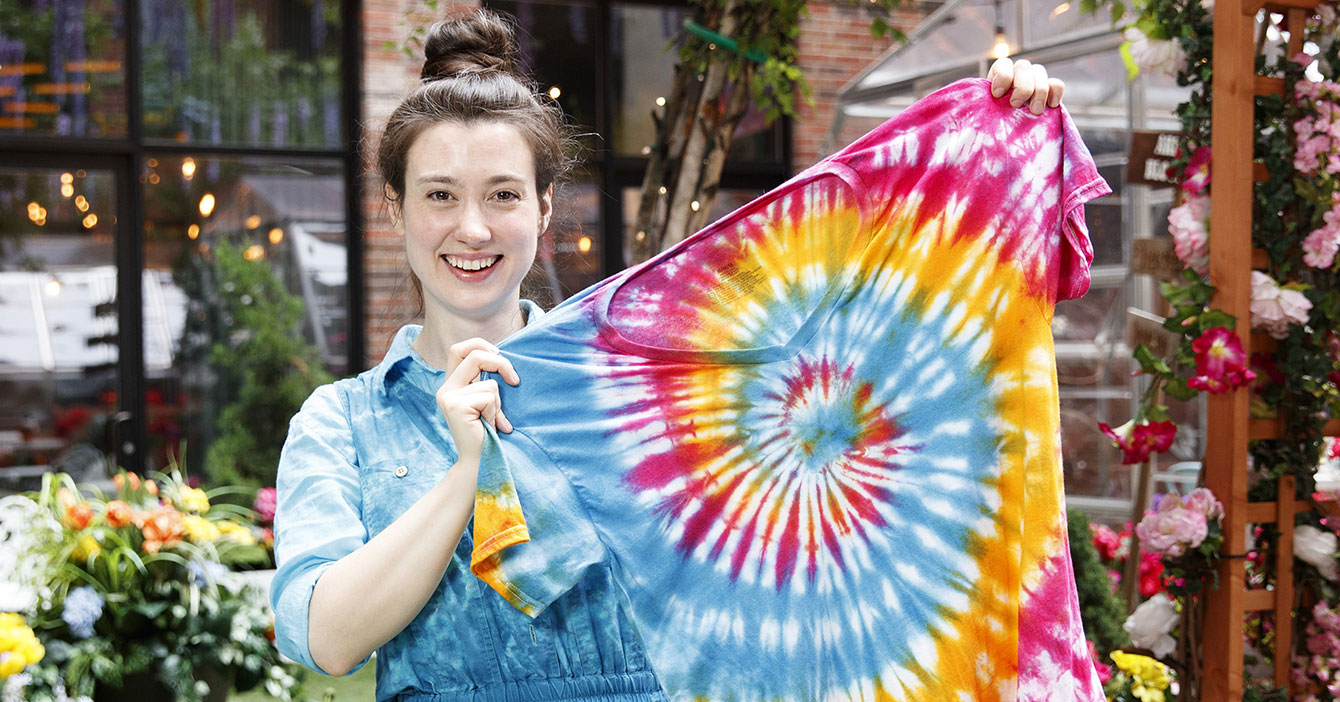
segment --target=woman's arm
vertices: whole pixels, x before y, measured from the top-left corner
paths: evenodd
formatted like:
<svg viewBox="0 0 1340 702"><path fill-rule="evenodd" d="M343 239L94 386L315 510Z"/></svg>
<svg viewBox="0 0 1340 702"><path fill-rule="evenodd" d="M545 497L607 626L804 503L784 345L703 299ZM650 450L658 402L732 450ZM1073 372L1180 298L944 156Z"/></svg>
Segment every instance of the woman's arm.
<svg viewBox="0 0 1340 702"><path fill-rule="evenodd" d="M485 421L506 432L512 428L501 412L496 380L475 382L481 371L498 372L512 385L520 381L510 363L498 354L496 347L481 339L471 339L450 348L448 376L436 397L450 428L460 458L439 482L388 527L361 547L336 561L318 579L311 596L307 637L312 660L323 670L336 676L346 673L409 624L436 590L472 513Z"/></svg>

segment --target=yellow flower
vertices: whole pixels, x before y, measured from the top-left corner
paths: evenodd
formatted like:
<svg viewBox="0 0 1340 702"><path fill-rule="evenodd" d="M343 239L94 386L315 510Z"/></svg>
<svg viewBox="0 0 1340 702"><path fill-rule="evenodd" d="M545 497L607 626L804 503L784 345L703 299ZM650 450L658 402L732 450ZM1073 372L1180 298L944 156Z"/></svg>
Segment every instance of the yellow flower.
<svg viewBox="0 0 1340 702"><path fill-rule="evenodd" d="M1164 691L1171 685L1167 668L1154 659L1144 656L1117 651L1112 651L1111 657L1117 668L1132 677L1131 693L1143 702L1164 702L1165 698Z"/></svg>
<svg viewBox="0 0 1340 702"><path fill-rule="evenodd" d="M177 497L179 504L176 505L181 511L190 513L205 514L210 508L210 504L205 492L201 489L183 485L179 489Z"/></svg>
<svg viewBox="0 0 1340 702"><path fill-rule="evenodd" d="M20 672L30 664L40 661L45 656L45 650L21 615L6 612L0 614L0 680Z"/></svg>
<svg viewBox="0 0 1340 702"><path fill-rule="evenodd" d="M96 539L90 534L86 534L78 540L76 547L72 553L73 557L85 563L92 557L101 551L100 545Z"/></svg>
<svg viewBox="0 0 1340 702"><path fill-rule="evenodd" d="M224 538L245 545L252 545L256 543L256 540L249 528L232 520L221 520L215 523Z"/></svg>
<svg viewBox="0 0 1340 702"><path fill-rule="evenodd" d="M215 541L221 536L221 531L214 523L198 515L190 514L183 517L183 526L187 539L194 543L203 543Z"/></svg>

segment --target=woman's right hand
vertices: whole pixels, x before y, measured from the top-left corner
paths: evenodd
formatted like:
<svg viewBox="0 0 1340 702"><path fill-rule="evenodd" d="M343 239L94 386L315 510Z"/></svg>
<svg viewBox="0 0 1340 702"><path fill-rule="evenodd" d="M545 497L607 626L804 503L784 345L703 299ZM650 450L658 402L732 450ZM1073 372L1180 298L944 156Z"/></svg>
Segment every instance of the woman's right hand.
<svg viewBox="0 0 1340 702"><path fill-rule="evenodd" d="M519 384L519 377L511 362L502 356L496 346L477 336L449 347L447 378L436 394L436 400L446 420L460 458L478 461L481 455L484 436L483 422L487 422L499 431L510 432L513 427L502 411L497 382L493 380L479 380L480 373L485 371L499 374L505 381L514 386Z"/></svg>

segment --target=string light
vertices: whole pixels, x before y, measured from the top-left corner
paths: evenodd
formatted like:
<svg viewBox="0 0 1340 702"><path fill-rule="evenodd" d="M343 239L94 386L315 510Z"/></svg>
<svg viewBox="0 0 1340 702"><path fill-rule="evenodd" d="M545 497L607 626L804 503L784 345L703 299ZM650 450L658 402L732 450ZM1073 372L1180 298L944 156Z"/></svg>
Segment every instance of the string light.
<svg viewBox="0 0 1340 702"><path fill-rule="evenodd" d="M695 200L690 203L690 207L692 211L697 212L700 210L700 205L699 201Z"/></svg>
<svg viewBox="0 0 1340 702"><path fill-rule="evenodd" d="M271 244L276 245L282 242L284 235L283 229L275 227L268 231L268 238Z"/></svg>
<svg viewBox="0 0 1340 702"><path fill-rule="evenodd" d="M577 247L579 252L584 254L589 252L592 247L592 241L590 237L585 235L578 238Z"/></svg>
<svg viewBox="0 0 1340 702"><path fill-rule="evenodd" d="M60 182L63 184L71 184L73 181L73 175L67 171L60 176Z"/></svg>
<svg viewBox="0 0 1340 702"><path fill-rule="evenodd" d="M196 171L196 164L193 158L187 156L183 161L181 168L184 179L191 180Z"/></svg>
<svg viewBox="0 0 1340 702"><path fill-rule="evenodd" d="M63 184L60 189L60 192L63 197L68 198L72 197L74 193L74 187L70 184Z"/></svg>
<svg viewBox="0 0 1340 702"><path fill-rule="evenodd" d="M1010 48L1003 27L1001 17L1001 0L995 0L994 4L995 18L995 33L991 52L991 56L996 59L1000 59L1009 56L1010 52Z"/></svg>
<svg viewBox="0 0 1340 702"><path fill-rule="evenodd" d="M59 296L62 290L62 285L58 279L53 276L44 284L44 293L47 297L51 297L53 298Z"/></svg>
<svg viewBox="0 0 1340 702"><path fill-rule="evenodd" d="M91 213L86 215L82 221L83 226L87 229L91 229L97 224L98 220L97 215Z"/></svg>
<svg viewBox="0 0 1340 702"><path fill-rule="evenodd" d="M191 224L187 229L187 234L189 239L194 240L198 238L200 233L200 229L199 225L195 224Z"/></svg>
<svg viewBox="0 0 1340 702"><path fill-rule="evenodd" d="M250 261L257 261L265 258L264 248L258 244L254 244L247 247L243 252L244 259Z"/></svg>
<svg viewBox="0 0 1340 702"><path fill-rule="evenodd" d="M205 193L202 197L199 203L199 211L201 215L206 217L210 216L214 209L216 203L215 196L210 193Z"/></svg>
<svg viewBox="0 0 1340 702"><path fill-rule="evenodd" d="M87 212L89 208L89 204L87 200L84 195L80 195L75 198L75 204L80 212Z"/></svg>
<svg viewBox="0 0 1340 702"><path fill-rule="evenodd" d="M550 88L548 92L548 96L553 100L557 100L561 96L562 92L560 88L555 85Z"/></svg>
<svg viewBox="0 0 1340 702"><path fill-rule="evenodd" d="M665 106L666 102L666 98L663 96L661 96L656 98L656 106Z"/></svg>
<svg viewBox="0 0 1340 702"><path fill-rule="evenodd" d="M658 190L659 194L663 195L667 194L667 189L665 186L661 186Z"/></svg>
<svg viewBox="0 0 1340 702"><path fill-rule="evenodd" d="M261 216L253 214L246 218L244 223L246 228L249 230L255 230L261 225Z"/></svg>

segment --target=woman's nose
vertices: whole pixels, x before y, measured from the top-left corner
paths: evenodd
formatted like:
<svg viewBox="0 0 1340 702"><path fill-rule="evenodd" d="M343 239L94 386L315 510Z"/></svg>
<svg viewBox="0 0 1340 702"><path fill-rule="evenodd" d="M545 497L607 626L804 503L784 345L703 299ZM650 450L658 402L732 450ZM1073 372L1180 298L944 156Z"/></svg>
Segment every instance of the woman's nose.
<svg viewBox="0 0 1340 702"><path fill-rule="evenodd" d="M457 223L455 235L458 239L467 243L476 244L489 240L491 234L485 214L479 204L467 204L462 209L461 216Z"/></svg>

